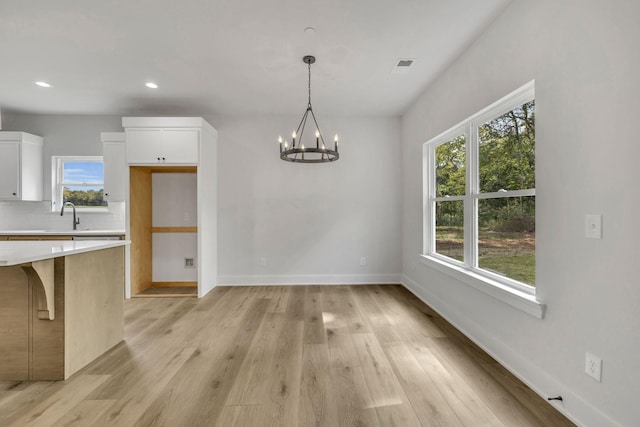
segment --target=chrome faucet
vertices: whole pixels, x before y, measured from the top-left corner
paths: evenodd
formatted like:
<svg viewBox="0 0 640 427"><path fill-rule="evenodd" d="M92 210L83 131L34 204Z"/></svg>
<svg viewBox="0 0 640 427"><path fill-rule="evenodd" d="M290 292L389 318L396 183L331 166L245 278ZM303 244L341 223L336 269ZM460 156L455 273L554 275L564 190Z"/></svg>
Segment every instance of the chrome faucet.
<svg viewBox="0 0 640 427"><path fill-rule="evenodd" d="M79 218L76 217L76 208L74 204L70 202L65 202L62 207L60 215L63 216L65 206L69 205L72 207L73 211L73 231L77 230L77 226L80 222Z"/></svg>

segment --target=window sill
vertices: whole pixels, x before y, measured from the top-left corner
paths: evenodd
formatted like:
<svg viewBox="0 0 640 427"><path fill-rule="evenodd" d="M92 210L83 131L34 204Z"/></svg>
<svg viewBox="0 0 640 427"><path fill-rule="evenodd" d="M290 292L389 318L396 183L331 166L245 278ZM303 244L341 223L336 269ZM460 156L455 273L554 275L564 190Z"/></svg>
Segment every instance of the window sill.
<svg viewBox="0 0 640 427"><path fill-rule="evenodd" d="M456 266L427 255L418 254L420 263L435 269L488 295L542 320L546 308L545 304L538 302L534 295L529 294L507 286L501 283L472 272L462 267Z"/></svg>

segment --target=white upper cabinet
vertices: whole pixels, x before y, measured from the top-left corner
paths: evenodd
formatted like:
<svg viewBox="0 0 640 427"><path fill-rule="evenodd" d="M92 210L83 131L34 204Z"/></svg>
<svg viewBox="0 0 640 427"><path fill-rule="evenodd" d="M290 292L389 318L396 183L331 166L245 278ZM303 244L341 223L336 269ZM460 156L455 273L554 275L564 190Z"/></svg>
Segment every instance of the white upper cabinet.
<svg viewBox="0 0 640 427"><path fill-rule="evenodd" d="M104 200L115 202L118 201L125 201L126 197L126 182L127 168L125 138L125 133L119 132L104 132L100 134L103 147L104 179Z"/></svg>
<svg viewBox="0 0 640 427"><path fill-rule="evenodd" d="M123 124L126 134L126 159L128 164L179 164L198 165L199 159L200 129L194 127L195 123L186 122L181 124L191 124L191 128L184 126L171 126L171 118L123 118ZM169 119L169 123L159 127L163 120ZM153 121L150 119L158 119Z"/></svg>
<svg viewBox="0 0 640 427"><path fill-rule="evenodd" d="M186 163L197 164L199 159L199 130L195 129L164 129L162 134L163 138L162 144L163 150L163 162L170 163Z"/></svg>
<svg viewBox="0 0 640 427"><path fill-rule="evenodd" d="M0 200L12 200L41 201L43 193L43 138L23 132L10 132L2 131L0 135Z"/></svg>

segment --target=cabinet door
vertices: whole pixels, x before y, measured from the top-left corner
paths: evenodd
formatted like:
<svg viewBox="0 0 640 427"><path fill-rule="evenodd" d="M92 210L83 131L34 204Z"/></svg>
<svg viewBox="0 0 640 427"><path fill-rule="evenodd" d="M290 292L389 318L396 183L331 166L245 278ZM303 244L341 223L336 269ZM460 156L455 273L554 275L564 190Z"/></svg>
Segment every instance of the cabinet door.
<svg viewBox="0 0 640 427"><path fill-rule="evenodd" d="M124 143L118 142L103 142L103 149L104 175L104 200L111 201L125 201L125 181L127 164L126 161L126 148Z"/></svg>
<svg viewBox="0 0 640 427"><path fill-rule="evenodd" d="M156 164L161 162L162 156L162 130L158 129L126 129L126 161L130 164L146 164L151 163Z"/></svg>
<svg viewBox="0 0 640 427"><path fill-rule="evenodd" d="M20 179L20 199L27 201L42 201L43 197L43 145L27 141L23 141L21 146Z"/></svg>
<svg viewBox="0 0 640 427"><path fill-rule="evenodd" d="M165 163L190 164L198 164L199 147L198 143L199 137L199 131L196 129L165 129L163 132L163 157Z"/></svg>
<svg viewBox="0 0 640 427"><path fill-rule="evenodd" d="M20 147L18 142L0 142L0 199L7 200L16 200L20 198L19 189L19 151Z"/></svg>

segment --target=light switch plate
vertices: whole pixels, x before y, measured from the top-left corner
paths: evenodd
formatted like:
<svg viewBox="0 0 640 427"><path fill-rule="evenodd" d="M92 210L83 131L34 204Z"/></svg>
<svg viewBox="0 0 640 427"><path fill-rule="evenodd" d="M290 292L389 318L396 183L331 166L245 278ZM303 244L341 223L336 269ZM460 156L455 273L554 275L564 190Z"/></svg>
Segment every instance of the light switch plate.
<svg viewBox="0 0 640 427"><path fill-rule="evenodd" d="M602 239L602 215L596 214L586 214L585 217L585 237L588 238L598 239Z"/></svg>

